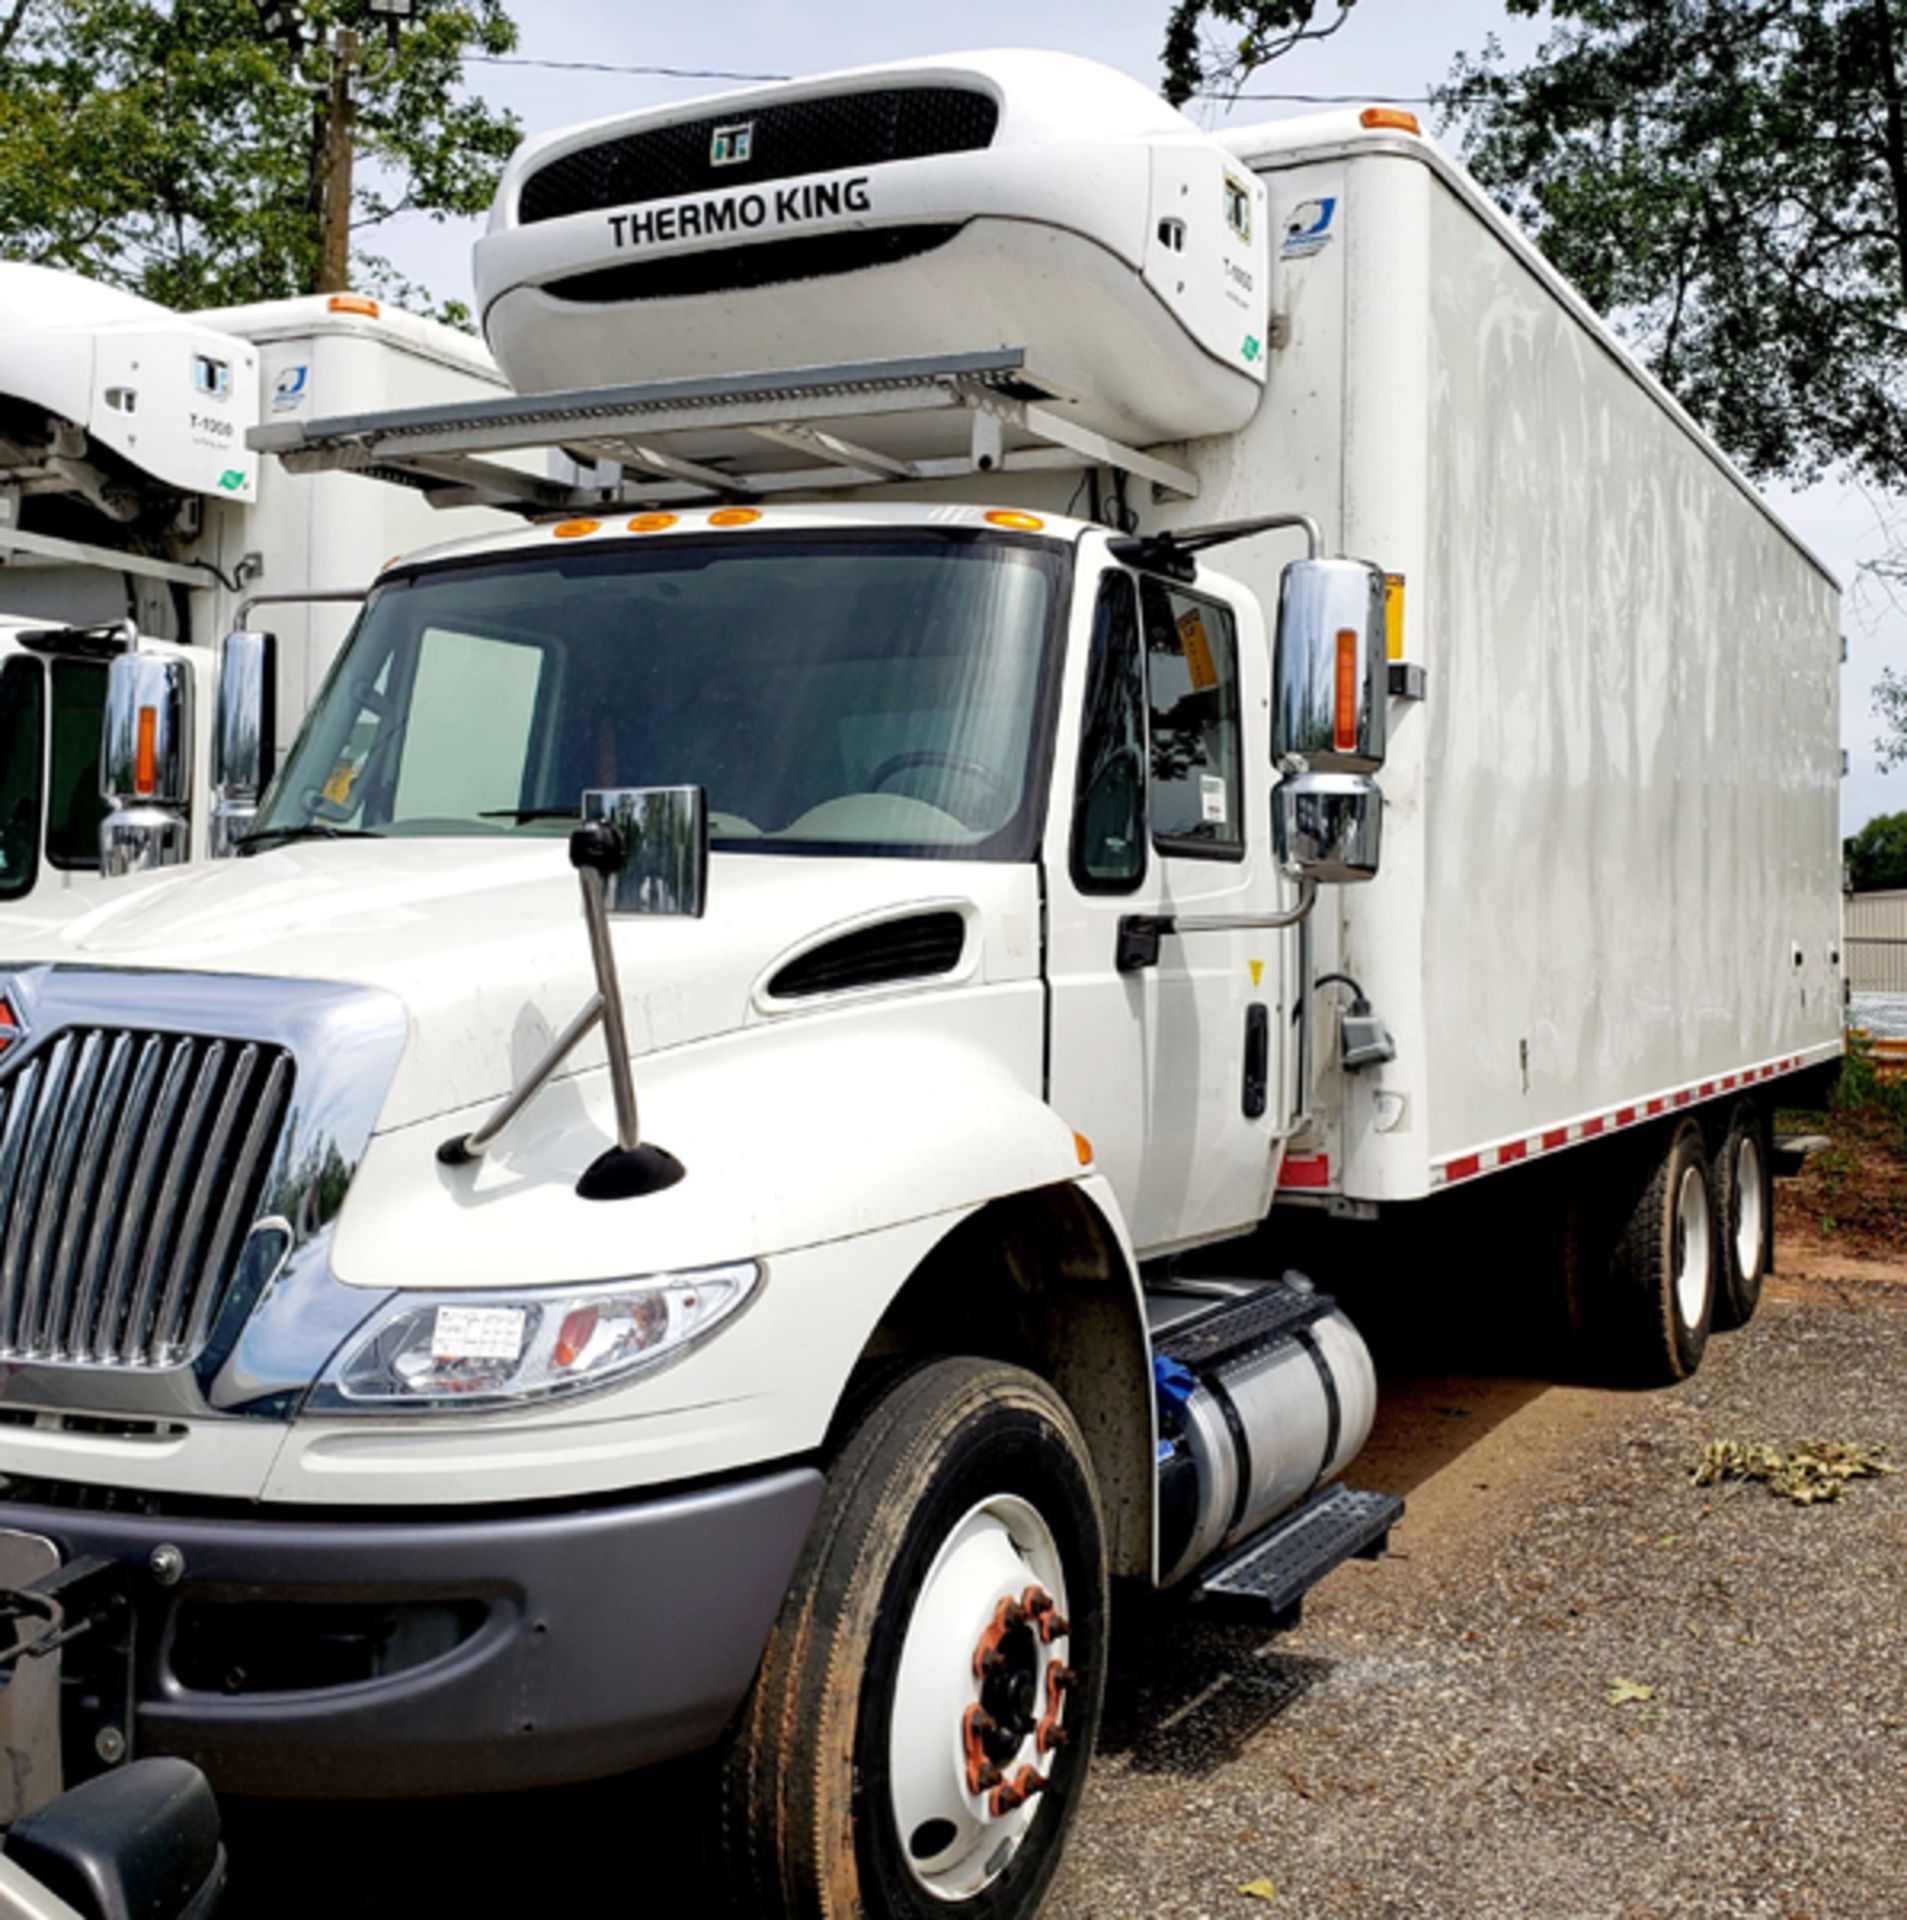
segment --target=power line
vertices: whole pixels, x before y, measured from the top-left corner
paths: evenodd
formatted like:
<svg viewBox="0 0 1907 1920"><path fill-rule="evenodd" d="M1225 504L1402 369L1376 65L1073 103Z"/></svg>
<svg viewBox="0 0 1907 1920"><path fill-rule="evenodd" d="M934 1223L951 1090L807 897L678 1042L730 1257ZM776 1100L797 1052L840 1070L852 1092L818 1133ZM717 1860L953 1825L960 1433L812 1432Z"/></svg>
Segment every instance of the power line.
<svg viewBox="0 0 1907 1920"><path fill-rule="evenodd" d="M654 65L629 65L604 62L560 60L522 56L494 56L469 54L464 56L466 63L535 68L552 70L597 72L648 77L742 81L747 82L781 82L795 77L787 74L735 72L719 70L687 69Z"/></svg>

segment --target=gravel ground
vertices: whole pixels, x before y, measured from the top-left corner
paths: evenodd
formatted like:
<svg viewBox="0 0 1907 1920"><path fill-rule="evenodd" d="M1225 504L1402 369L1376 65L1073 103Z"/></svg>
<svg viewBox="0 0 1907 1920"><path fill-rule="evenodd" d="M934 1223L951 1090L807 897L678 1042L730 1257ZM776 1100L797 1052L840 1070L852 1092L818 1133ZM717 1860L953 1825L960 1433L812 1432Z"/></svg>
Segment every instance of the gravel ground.
<svg viewBox="0 0 1907 1920"><path fill-rule="evenodd" d="M1907 1477L1858 1483L1840 1505L1799 1508L1753 1488L1695 1490L1688 1469L1705 1438L1892 1440L1906 1452L1907 1288L1847 1282L1781 1288L1749 1331L1715 1343L1697 1380L1674 1393L1628 1396L1423 1376L1394 1383L1407 1403L1465 1435L1461 1448L1415 1483L1422 1447L1377 1455L1354 1480L1412 1491L1394 1560L1344 1569L1316 1593L1299 1630L1280 1638L1186 1629L1164 1619L1126 1640L1115 1681L1111 1736L1050 1920L1282 1913L1317 1920L1670 1920L1896 1920L1907 1913L1907 1592ZM1650 1700L1610 1705L1615 1680L1650 1688ZM1271 1908L1238 1889L1263 1878L1277 1890Z"/></svg>
<svg viewBox="0 0 1907 1920"><path fill-rule="evenodd" d="M1118 1619L1105 1748L1047 1920L1278 1920L1902 1920L1907 1911L1907 1476L1857 1484L1839 1506L1795 1508L1752 1486L1712 1493L1691 1487L1688 1467L1705 1439L1890 1441L1907 1457L1907 1269L1840 1261L1841 1278L1779 1283L1750 1331L1715 1342L1696 1382L1668 1394L1626 1395L1547 1385L1505 1365L1486 1377L1448 1372L1451 1340L1473 1340L1478 1321L1438 1294L1434 1321L1366 1319L1387 1372L1380 1429L1351 1479L1409 1496L1391 1559L1340 1570L1313 1595L1301 1627L1282 1637L1205 1625L1152 1601ZM512 1801L275 1811L234 1808L234 1919L458 1914L463 1920L593 1908L609 1872L642 1889L631 1912L701 1917L718 1906L693 1868L668 1878L702 1794L694 1774ZM1647 1701L1610 1705L1617 1679L1652 1690ZM1261 1880L1276 1890L1271 1905L1238 1889Z"/></svg>

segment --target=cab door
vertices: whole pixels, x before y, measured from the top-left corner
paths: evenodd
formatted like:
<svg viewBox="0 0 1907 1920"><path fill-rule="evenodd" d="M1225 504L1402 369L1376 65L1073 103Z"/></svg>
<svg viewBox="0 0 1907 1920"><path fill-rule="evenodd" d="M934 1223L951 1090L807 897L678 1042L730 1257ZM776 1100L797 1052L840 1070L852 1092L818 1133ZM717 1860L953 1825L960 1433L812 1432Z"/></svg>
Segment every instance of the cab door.
<svg viewBox="0 0 1907 1920"><path fill-rule="evenodd" d="M1288 904L1270 844L1269 657L1262 615L1248 592L1205 571L1189 586L1118 566L1098 537L1082 544L1047 845L1050 1103L1092 1146L1096 1162L1116 1191L1137 1248L1151 1254L1245 1230L1262 1218L1270 1198L1287 1085L1286 932L1214 932L1161 938L1154 959L1132 951L1120 967L1122 924L1155 916L1265 914Z"/></svg>

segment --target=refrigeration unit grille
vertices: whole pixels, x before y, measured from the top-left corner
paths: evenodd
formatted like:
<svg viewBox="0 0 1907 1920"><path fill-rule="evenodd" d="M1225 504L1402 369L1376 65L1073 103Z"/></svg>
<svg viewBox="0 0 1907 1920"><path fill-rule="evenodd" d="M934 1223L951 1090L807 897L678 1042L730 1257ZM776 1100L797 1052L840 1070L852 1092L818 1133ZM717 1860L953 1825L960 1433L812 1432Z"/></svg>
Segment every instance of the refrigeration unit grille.
<svg viewBox="0 0 1907 1920"><path fill-rule="evenodd" d="M565 216L786 179L986 148L997 130L1000 106L991 95L971 88L922 86L868 90L766 105L649 129L570 150L528 175L519 194L518 219L524 226Z"/></svg>
<svg viewBox="0 0 1907 1920"><path fill-rule="evenodd" d="M294 1068L285 1050L259 1043L98 1027L59 1030L0 1077L0 1359L86 1363L144 1370L173 1366L197 1357L228 1294L289 1106Z"/></svg>

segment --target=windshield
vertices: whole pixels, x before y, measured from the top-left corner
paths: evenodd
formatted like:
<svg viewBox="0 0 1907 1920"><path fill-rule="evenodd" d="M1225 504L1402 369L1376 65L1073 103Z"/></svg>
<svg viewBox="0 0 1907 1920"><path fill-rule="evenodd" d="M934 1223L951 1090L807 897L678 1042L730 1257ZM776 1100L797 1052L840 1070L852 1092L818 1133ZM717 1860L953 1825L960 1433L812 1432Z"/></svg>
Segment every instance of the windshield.
<svg viewBox="0 0 1907 1920"><path fill-rule="evenodd" d="M0 901L19 899L31 890L37 874L42 801L44 680L39 662L15 655L0 662Z"/></svg>
<svg viewBox="0 0 1907 1920"><path fill-rule="evenodd" d="M908 531L900 536L814 538L769 534L553 550L399 578L374 594L250 836L255 849L301 834L498 835L564 832L587 788L697 784L707 789L713 843L742 851L1030 858L1037 826L1035 751L1048 640L1064 561L1052 548L971 534Z"/></svg>

